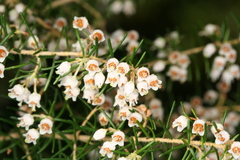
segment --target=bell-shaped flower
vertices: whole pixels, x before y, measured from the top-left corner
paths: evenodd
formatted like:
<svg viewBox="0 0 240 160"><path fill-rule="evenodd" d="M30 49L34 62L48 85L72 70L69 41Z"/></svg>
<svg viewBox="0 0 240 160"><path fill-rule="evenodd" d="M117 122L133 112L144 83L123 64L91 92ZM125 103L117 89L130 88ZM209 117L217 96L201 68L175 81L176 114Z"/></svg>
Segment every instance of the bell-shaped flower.
<svg viewBox="0 0 240 160"><path fill-rule="evenodd" d="M0 46L0 62L2 63L8 55L9 53L7 49L3 46Z"/></svg>
<svg viewBox="0 0 240 160"><path fill-rule="evenodd" d="M138 127L137 121L140 122L142 122L142 115L136 112L134 113L133 113L127 118L128 120L128 126L131 127L135 126Z"/></svg>
<svg viewBox="0 0 240 160"><path fill-rule="evenodd" d="M196 120L195 120L193 124L192 133L195 133L201 135L199 136L203 136L205 131L205 125L204 127L205 121L201 120L202 119L198 119Z"/></svg>
<svg viewBox="0 0 240 160"><path fill-rule="evenodd" d="M78 17L74 16L74 19L72 23L73 24L73 28L75 28L81 31L82 30L88 27L89 24L87 18L85 17Z"/></svg>
<svg viewBox="0 0 240 160"><path fill-rule="evenodd" d="M28 39L27 45L29 48L32 48L32 49L37 49L38 43L39 43L39 38L36 35L34 35L34 38L31 36ZM34 39L35 38L35 39Z"/></svg>
<svg viewBox="0 0 240 160"><path fill-rule="evenodd" d="M119 63L118 59L114 58L110 58L107 62L107 72L112 72L116 70Z"/></svg>
<svg viewBox="0 0 240 160"><path fill-rule="evenodd" d="M37 111L35 109L36 105L39 109L41 107L40 103L41 95L35 92L34 92L28 96L30 97L29 98L27 103L29 107L32 107L32 111Z"/></svg>
<svg viewBox="0 0 240 160"><path fill-rule="evenodd" d="M53 26L55 28L60 31L61 31L63 27L67 25L67 21L66 18L62 17L58 17L60 18L57 18Z"/></svg>
<svg viewBox="0 0 240 160"><path fill-rule="evenodd" d="M236 141L232 143L231 146L232 147L228 150L229 154L230 152L234 158L237 159L240 157L240 142Z"/></svg>
<svg viewBox="0 0 240 160"><path fill-rule="evenodd" d="M149 87L155 91L162 87L162 81L158 79L158 77L156 75L152 74L147 78L147 82L149 86Z"/></svg>
<svg viewBox="0 0 240 160"><path fill-rule="evenodd" d="M104 115L104 113L100 113L98 116L98 119L101 126L106 126L108 123L109 122L107 116L106 118L105 114L108 115L109 118L110 116L106 111Z"/></svg>
<svg viewBox="0 0 240 160"><path fill-rule="evenodd" d="M36 145L36 141L39 137L40 136L38 131L35 129L29 129L27 133L23 134L24 137L26 137L25 140L26 143L34 143L32 144Z"/></svg>
<svg viewBox="0 0 240 160"><path fill-rule="evenodd" d="M133 81L128 81L124 86L124 93L127 95L131 94L134 90L135 89L135 85Z"/></svg>
<svg viewBox="0 0 240 160"><path fill-rule="evenodd" d="M73 87L75 88L67 89L63 92L66 94L65 98L67 99L72 98L73 101L76 101L77 96L80 94L80 89L77 87Z"/></svg>
<svg viewBox="0 0 240 160"><path fill-rule="evenodd" d="M177 131L180 132L187 127L188 119L184 116L182 115L180 116L176 119L173 121L172 126L173 128L177 127Z"/></svg>
<svg viewBox="0 0 240 160"><path fill-rule="evenodd" d="M176 51L175 51L171 53L170 53L168 57L168 59L171 64L176 64L177 63L180 56L180 52Z"/></svg>
<svg viewBox="0 0 240 160"><path fill-rule="evenodd" d="M147 79L150 74L149 69L145 67L142 67L138 69L137 73L138 81L142 81Z"/></svg>
<svg viewBox="0 0 240 160"><path fill-rule="evenodd" d="M125 74L127 74L130 70L129 66L126 62L122 62L118 64L120 65L117 66L117 73L121 76L125 76Z"/></svg>
<svg viewBox="0 0 240 160"><path fill-rule="evenodd" d="M123 146L124 144L125 134L121 131L118 130L117 132L116 130L112 136L112 143L116 145Z"/></svg>
<svg viewBox="0 0 240 160"><path fill-rule="evenodd" d="M103 94L99 95L98 93L96 94L95 94L92 101L92 105L97 106L98 105L102 105L105 101L105 95Z"/></svg>
<svg viewBox="0 0 240 160"><path fill-rule="evenodd" d="M139 92L141 96L143 96L147 94L148 94L148 83L145 81L140 81L142 82L138 82L137 85L138 92Z"/></svg>
<svg viewBox="0 0 240 160"><path fill-rule="evenodd" d="M34 119L32 115L30 114L25 114L25 115L19 118L17 118L21 121L16 125L19 127L25 127L25 130L29 130L29 126L30 126L34 123Z"/></svg>
<svg viewBox="0 0 240 160"><path fill-rule="evenodd" d="M63 75L68 72L69 72L71 68L71 64L69 62L65 61L61 63L57 68L56 74Z"/></svg>
<svg viewBox="0 0 240 160"><path fill-rule="evenodd" d="M102 72L98 72L94 75L95 85L97 88L101 88L105 81L105 77L103 73Z"/></svg>
<svg viewBox="0 0 240 160"><path fill-rule="evenodd" d="M86 64L86 69L89 73L90 75L94 75L95 73L100 71L99 65L98 61L94 60L89 60Z"/></svg>
<svg viewBox="0 0 240 160"><path fill-rule="evenodd" d="M110 84L110 86L115 87L118 85L119 75L115 72L109 72L107 75L106 81L105 82L106 84Z"/></svg>
<svg viewBox="0 0 240 160"><path fill-rule="evenodd" d="M104 142L102 147L101 148L99 153L103 156L107 155L108 158L112 158L113 154L113 152L112 151L116 149L115 145L111 142L107 141L105 142Z"/></svg>
<svg viewBox="0 0 240 160"><path fill-rule="evenodd" d="M212 43L207 44L204 48L203 51L203 53L204 57L208 58L212 56L216 51L216 48L214 44Z"/></svg>
<svg viewBox="0 0 240 160"><path fill-rule="evenodd" d="M131 109L127 106L125 107L120 108L118 115L118 117L122 119L123 121L129 118L132 113L128 110Z"/></svg>
<svg viewBox="0 0 240 160"><path fill-rule="evenodd" d="M52 120L48 119L49 118L45 118L41 120L39 125L38 126L40 129L40 134L42 135L47 133L50 134L52 133L52 128L53 124Z"/></svg>
<svg viewBox="0 0 240 160"><path fill-rule="evenodd" d="M83 92L83 97L81 98L87 99L87 102L90 103L91 103L91 102L94 98L95 94L99 93L98 92L97 90L93 89L84 89Z"/></svg>
<svg viewBox="0 0 240 160"><path fill-rule="evenodd" d="M105 138L107 131L107 129L101 129L103 128L99 129L94 133L93 137L95 140L99 140Z"/></svg>
<svg viewBox="0 0 240 160"><path fill-rule="evenodd" d="M222 131L221 131L218 133L214 135L216 139L215 138L215 143L218 144L223 144L227 142L230 138L230 136L228 132L224 130Z"/></svg>
<svg viewBox="0 0 240 160"><path fill-rule="evenodd" d="M95 40L98 40L98 43L105 41L104 33L100 30L98 29L96 30L94 30L89 36L89 37L93 42L93 44L95 44Z"/></svg>
<svg viewBox="0 0 240 160"><path fill-rule="evenodd" d="M64 77L62 79L61 77L60 84L57 86L61 87L59 86L65 86L65 88L70 89L74 88L78 85L78 81L76 77L71 75L68 75Z"/></svg>

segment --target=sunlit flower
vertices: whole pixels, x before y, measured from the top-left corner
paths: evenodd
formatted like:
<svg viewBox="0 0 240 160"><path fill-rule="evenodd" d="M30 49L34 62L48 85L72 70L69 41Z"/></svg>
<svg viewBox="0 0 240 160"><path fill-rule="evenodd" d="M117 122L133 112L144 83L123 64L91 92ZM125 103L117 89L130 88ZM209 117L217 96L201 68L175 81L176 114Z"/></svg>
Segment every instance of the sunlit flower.
<svg viewBox="0 0 240 160"><path fill-rule="evenodd" d="M18 118L20 121L17 125L19 127L20 126L21 127L25 127L25 130L29 130L29 126L30 126L34 123L34 119L32 115L30 114L24 114L22 117Z"/></svg>
<svg viewBox="0 0 240 160"><path fill-rule="evenodd" d="M23 134L24 137L26 137L25 140L26 143L34 143L32 144L36 145L36 141L39 137L40 136L38 131L35 129L29 129L27 133Z"/></svg>
<svg viewBox="0 0 240 160"><path fill-rule="evenodd" d="M96 88L94 75L86 74L83 79L84 81L84 85L85 89L95 89Z"/></svg>
<svg viewBox="0 0 240 160"><path fill-rule="evenodd" d="M94 60L89 60L86 64L86 69L89 73L90 75L94 75L95 73L100 71L99 65L98 61Z"/></svg>
<svg viewBox="0 0 240 160"><path fill-rule="evenodd" d="M41 120L39 125L38 126L40 129L40 134L42 135L47 133L50 134L52 133L52 128L53 124L52 120L48 119L49 118L45 118Z"/></svg>
<svg viewBox="0 0 240 160"><path fill-rule="evenodd" d="M135 106L138 102L138 97L139 95L137 90L135 89L134 88L133 92L132 92L128 95L126 96L126 100L129 104L129 106Z"/></svg>
<svg viewBox="0 0 240 160"><path fill-rule="evenodd" d="M61 31L63 27L67 25L67 21L66 18L62 17L58 17L60 18L57 18L53 26L55 28L60 31Z"/></svg>
<svg viewBox="0 0 240 160"><path fill-rule="evenodd" d="M69 62L65 61L61 63L56 69L57 69L56 74L63 75L68 72L69 72L71 68L71 64Z"/></svg>
<svg viewBox="0 0 240 160"><path fill-rule="evenodd" d="M214 126L215 125L211 126L211 131L213 135L214 133L214 135L221 131L225 130L224 129L223 125L219 123L216 123L217 130Z"/></svg>
<svg viewBox="0 0 240 160"><path fill-rule="evenodd" d="M98 40L98 43L105 41L104 33L100 30L98 28L96 31L95 29L92 33L92 34L89 35L89 37L93 42L94 45L95 43L95 41Z"/></svg>
<svg viewBox="0 0 240 160"><path fill-rule="evenodd" d="M123 62L119 63L119 65L117 67L117 73L121 76L123 76L130 71L130 69L129 65L125 62Z"/></svg>
<svg viewBox="0 0 240 160"><path fill-rule="evenodd" d="M201 135L199 136L203 136L205 131L205 125L204 127L205 121L201 120L202 119L198 119L196 120L195 120L193 124L192 133L195 133Z"/></svg>
<svg viewBox="0 0 240 160"><path fill-rule="evenodd" d="M138 81L142 81L147 79L150 74L149 69L145 67L142 67L138 69L137 73Z"/></svg>
<svg viewBox="0 0 240 160"><path fill-rule="evenodd" d="M11 98L16 98L19 102L21 98L20 97L24 92L24 87L22 85L18 84L17 85L13 85L15 86L7 91L9 91L11 92L7 95Z"/></svg>
<svg viewBox="0 0 240 160"><path fill-rule="evenodd" d="M236 141L232 143L231 146L230 150L228 150L229 154L230 152L234 158L237 159L240 157L240 142Z"/></svg>
<svg viewBox="0 0 240 160"><path fill-rule="evenodd" d="M128 78L125 76L120 76L118 80L118 86L119 88L124 90L124 87L127 82L128 82Z"/></svg>
<svg viewBox="0 0 240 160"><path fill-rule="evenodd" d="M128 159L124 157L120 157L120 158L117 159L119 160L126 160Z"/></svg>
<svg viewBox="0 0 240 160"><path fill-rule="evenodd" d="M75 28L81 31L82 30L88 27L89 24L87 18L85 17L78 17L74 16L74 19L72 23L73 24L73 28Z"/></svg>
<svg viewBox="0 0 240 160"><path fill-rule="evenodd" d="M102 147L101 148L99 153L103 156L105 156L107 153L107 157L109 158L112 158L113 154L112 150L115 150L116 147L115 146L112 142L106 141L108 142L104 142Z"/></svg>
<svg viewBox="0 0 240 160"><path fill-rule="evenodd" d="M112 72L116 70L119 63L118 59L114 58L110 58L107 62L107 72Z"/></svg>
<svg viewBox="0 0 240 160"><path fill-rule="evenodd" d="M0 64L0 78L4 78L4 73L5 67L1 62Z"/></svg>
<svg viewBox="0 0 240 160"><path fill-rule="evenodd" d="M34 35L34 38L31 36L28 38L28 41L27 44L29 48L36 49L38 48L38 44L39 44L39 38L36 35ZM37 40L35 41L35 40ZM35 39L34 39L35 38Z"/></svg>
<svg viewBox="0 0 240 160"><path fill-rule="evenodd" d="M94 133L93 137L96 141L97 140L103 139L106 135L107 131L107 129L101 129L103 128L99 129Z"/></svg>
<svg viewBox="0 0 240 160"><path fill-rule="evenodd" d="M0 62L3 62L8 55L9 53L7 49L3 46L0 46Z"/></svg>
<svg viewBox="0 0 240 160"><path fill-rule="evenodd" d="M134 112L136 113L132 113L127 119L128 119L128 126L131 127L135 126L138 127L137 121L140 122L142 122L142 115L138 113Z"/></svg>
<svg viewBox="0 0 240 160"><path fill-rule="evenodd" d="M203 53L204 57L208 58L212 56L216 51L216 48L214 44L212 43L207 44L204 48L203 51Z"/></svg>
<svg viewBox="0 0 240 160"><path fill-rule="evenodd" d="M35 108L36 107L40 108L41 107L40 103L41 97L41 95L35 92L33 92L33 93L29 95L29 98L27 104L30 106L28 107L32 107L32 111L36 111Z"/></svg>
<svg viewBox="0 0 240 160"><path fill-rule="evenodd" d="M98 120L101 126L106 126L108 123L109 122L107 117L104 115L106 114L109 118L110 116L106 111L105 114L104 113L100 113L98 116Z"/></svg>
<svg viewBox="0 0 240 160"><path fill-rule="evenodd" d="M143 96L147 94L148 94L148 83L145 81L140 81L142 82L138 82L137 85L138 92L139 92L141 96Z"/></svg>
<svg viewBox="0 0 240 160"><path fill-rule="evenodd" d="M187 127L188 119L184 116L183 115L179 116L177 119L176 118L172 124L173 129L174 128L177 127L177 131L180 132Z"/></svg>
<svg viewBox="0 0 240 160"><path fill-rule="evenodd" d="M121 131L118 130L117 132L116 130L112 136L112 143L116 145L123 146L124 144L125 134Z"/></svg>
<svg viewBox="0 0 240 160"><path fill-rule="evenodd" d="M217 133L214 135L216 139L215 138L215 143L218 144L223 144L227 142L230 138L230 136L228 132L224 130L222 131L221 131Z"/></svg>

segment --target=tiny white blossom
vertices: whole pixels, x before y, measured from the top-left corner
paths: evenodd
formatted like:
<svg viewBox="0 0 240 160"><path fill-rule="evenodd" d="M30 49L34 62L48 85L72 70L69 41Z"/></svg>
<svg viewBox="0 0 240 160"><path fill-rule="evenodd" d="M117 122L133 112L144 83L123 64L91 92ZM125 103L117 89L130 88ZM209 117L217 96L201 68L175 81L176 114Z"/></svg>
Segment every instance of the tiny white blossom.
<svg viewBox="0 0 240 160"><path fill-rule="evenodd" d="M34 123L34 119L32 115L30 114L24 114L22 117L18 118L20 121L17 125L19 127L20 126L21 127L25 127L25 130L29 130L29 126L30 126Z"/></svg>
<svg viewBox="0 0 240 160"><path fill-rule="evenodd" d="M214 104L216 101L218 97L218 93L214 90L208 90L208 91L204 93L204 102L211 104Z"/></svg>
<svg viewBox="0 0 240 160"><path fill-rule="evenodd" d="M9 53L7 49L3 46L0 46L0 62L2 63L8 55Z"/></svg>
<svg viewBox="0 0 240 160"><path fill-rule="evenodd" d="M73 24L73 28L75 28L81 31L82 30L88 27L89 24L87 18L85 17L78 17L74 16L74 19L72 23Z"/></svg>
<svg viewBox="0 0 240 160"><path fill-rule="evenodd" d="M216 48L214 44L212 43L207 44L204 48L203 51L203 53L204 57L208 58L212 56L216 51Z"/></svg>
<svg viewBox="0 0 240 160"><path fill-rule="evenodd" d="M120 76L124 76L126 74L130 71L129 65L125 62L123 62L119 63L119 65L117 67L117 72Z"/></svg>
<svg viewBox="0 0 240 160"><path fill-rule="evenodd" d="M66 18L62 17L58 17L60 18L57 18L53 26L55 28L60 31L61 31L63 27L67 25L67 21Z"/></svg>
<svg viewBox="0 0 240 160"><path fill-rule="evenodd" d="M94 89L84 89L83 92L83 97L81 98L87 99L87 102L90 103L92 103L90 102L94 99L94 95L98 93L98 91Z"/></svg>
<svg viewBox="0 0 240 160"><path fill-rule="evenodd" d="M92 33L92 34L89 35L89 37L93 42L94 45L95 43L96 38L98 41L98 43L105 41L104 33L100 30L98 28L96 31L95 29Z"/></svg>
<svg viewBox="0 0 240 160"><path fill-rule="evenodd" d="M113 1L110 6L110 10L115 14L119 14L122 10L123 6L123 2L119 0L115 0L117 1Z"/></svg>
<svg viewBox="0 0 240 160"><path fill-rule="evenodd" d="M107 131L107 129L101 129L103 128L99 129L94 133L93 137L96 141L97 140L103 139L106 135Z"/></svg>
<svg viewBox="0 0 240 160"><path fill-rule="evenodd" d="M199 136L203 136L205 131L205 125L204 127L205 121L201 120L202 119L198 119L196 120L195 120L193 124L192 133L195 133L201 135Z"/></svg>
<svg viewBox="0 0 240 160"><path fill-rule="evenodd" d="M118 59L114 58L110 58L107 62L107 72L111 72L116 70L119 63Z"/></svg>
<svg viewBox="0 0 240 160"><path fill-rule="evenodd" d="M96 87L101 88L105 81L105 77L103 73L102 72L98 72L94 75L95 85Z"/></svg>
<svg viewBox="0 0 240 160"><path fill-rule="evenodd" d="M7 91L9 91L11 92L7 95L11 98L16 98L19 102L21 98L20 97L24 92L24 87L22 85L18 84L17 85L13 85L15 86Z"/></svg>
<svg viewBox="0 0 240 160"><path fill-rule="evenodd" d="M236 141L232 143L231 146L232 147L228 150L229 154L230 152L234 158L237 159L240 157L240 142Z"/></svg>
<svg viewBox="0 0 240 160"><path fill-rule="evenodd" d="M98 105L102 105L105 101L105 95L103 94L102 93L99 97L98 93L96 94L95 94L92 101L92 105L97 106Z"/></svg>
<svg viewBox="0 0 240 160"><path fill-rule="evenodd" d="M89 60L86 64L86 69L89 73L90 75L94 75L95 73L100 71L99 65L98 61L94 60Z"/></svg>
<svg viewBox="0 0 240 160"><path fill-rule="evenodd" d="M61 63L57 68L56 74L63 75L68 72L69 72L71 68L71 64L69 62L65 61Z"/></svg>
<svg viewBox="0 0 240 160"><path fill-rule="evenodd" d="M185 69L189 66L190 62L190 60L188 56L183 54L182 53L179 57L177 62L179 66Z"/></svg>
<svg viewBox="0 0 240 160"><path fill-rule="evenodd" d="M27 133L23 134L24 137L26 137L25 140L26 143L34 143L32 144L36 145L36 141L39 137L40 136L38 131L35 129L29 129Z"/></svg>
<svg viewBox="0 0 240 160"><path fill-rule="evenodd" d="M126 40L130 42L131 41L137 41L139 38L139 33L135 30L131 30L129 31L128 32L128 36L127 34Z"/></svg>
<svg viewBox="0 0 240 160"><path fill-rule="evenodd" d="M71 75L68 75L60 79L60 84L57 86L61 87L59 86L65 86L65 88L71 89L76 87L78 85L78 81L76 77Z"/></svg>
<svg viewBox="0 0 240 160"><path fill-rule="evenodd" d="M135 126L138 127L137 121L140 122L142 122L142 115L138 113L134 112L136 113L132 113L127 119L128 119L128 126L131 127Z"/></svg>
<svg viewBox="0 0 240 160"><path fill-rule="evenodd" d="M162 87L162 81L158 79L158 77L156 75L152 74L147 78L147 82L149 86L149 87L155 91Z"/></svg>
<svg viewBox="0 0 240 160"><path fill-rule="evenodd" d="M157 38L153 41L153 45L156 47L161 49L165 47L166 41L163 37L159 37Z"/></svg>
<svg viewBox="0 0 240 160"><path fill-rule="evenodd" d="M123 90L119 89L118 88L117 93L115 97L115 101L113 105L113 106L117 106L117 105L121 108L125 106L127 106L126 99L126 95L125 95Z"/></svg>
<svg viewBox="0 0 240 160"><path fill-rule="evenodd" d="M219 54L225 56L230 52L232 52L230 51L234 49L232 47L231 44L227 43L226 43L225 43L221 45L219 50Z"/></svg>
<svg viewBox="0 0 240 160"><path fill-rule="evenodd" d="M19 13L24 11L25 7L23 3L19 3L15 5L15 10Z"/></svg>
<svg viewBox="0 0 240 160"><path fill-rule="evenodd" d="M115 150L116 147L115 146L112 142L106 141L108 142L104 142L102 147L101 148L99 153L103 156L105 156L107 153L107 157L109 158L112 158L113 154L112 150Z"/></svg>
<svg viewBox="0 0 240 160"><path fill-rule="evenodd" d="M28 47L33 49L37 49L37 44L39 44L39 38L36 35L34 35L34 38L31 36L28 38L28 42L27 42ZM35 40L34 39L35 38ZM37 40L35 41L35 40Z"/></svg>
<svg viewBox="0 0 240 160"><path fill-rule="evenodd" d="M147 79L150 74L150 73L149 69L145 67L140 67L142 68L139 68L137 72L138 80L138 81L142 81Z"/></svg>
<svg viewBox="0 0 240 160"><path fill-rule="evenodd" d="M130 117L131 113L132 114L129 110L130 108L127 106L120 108L118 115L118 117L122 119L123 121Z"/></svg>
<svg viewBox="0 0 240 160"><path fill-rule="evenodd" d="M28 96L30 97L29 98L27 103L29 107L32 107L32 111L36 111L35 110L36 105L39 109L41 107L40 103L41 95L35 92L34 92Z"/></svg>
<svg viewBox="0 0 240 160"><path fill-rule="evenodd" d="M125 134L121 131L118 130L117 132L116 130L112 136L112 143L116 145L123 146L124 144Z"/></svg>
<svg viewBox="0 0 240 160"><path fill-rule="evenodd" d="M125 1L124 1L123 5L123 9L122 9L124 14L129 15L127 16L133 15L136 11L135 7L133 3L133 1L127 0Z"/></svg>
<svg viewBox="0 0 240 160"><path fill-rule="evenodd" d="M166 65L166 63L164 61L160 60L158 61L155 63L154 62L153 68L152 68L154 72L160 72L164 70Z"/></svg>
<svg viewBox="0 0 240 160"><path fill-rule="evenodd" d="M221 131L218 133L217 133L214 135L216 139L215 138L215 143L218 144L223 144L227 142L230 138L230 136L228 132L224 130L222 131Z"/></svg>
<svg viewBox="0 0 240 160"><path fill-rule="evenodd" d="M105 82L106 84L110 84L110 86L115 87L118 85L119 76L117 72L109 72L107 75L106 81Z"/></svg>
<svg viewBox="0 0 240 160"><path fill-rule="evenodd" d="M41 120L39 125L38 126L40 129L40 134L42 135L47 133L50 134L52 133L52 128L53 124L52 120L48 119L49 118L45 118Z"/></svg>
<svg viewBox="0 0 240 160"><path fill-rule="evenodd" d="M1 4L3 5L0 5L0 13L4 13L6 9L5 5Z"/></svg>
<svg viewBox="0 0 240 160"><path fill-rule="evenodd" d="M109 122L107 116L106 118L105 114L108 115L109 118L110 116L106 111L104 115L104 113L100 113L98 116L98 119L101 126L106 126L108 123Z"/></svg>
<svg viewBox="0 0 240 160"><path fill-rule="evenodd" d="M66 96L65 98L67 99L72 98L73 101L76 101L77 96L80 94L80 89L77 87L73 87L75 88L67 89L63 92L67 95Z"/></svg>
<svg viewBox="0 0 240 160"><path fill-rule="evenodd" d="M127 82L124 86L124 93L127 95L131 94L134 90L135 88L135 83L132 81Z"/></svg>
<svg viewBox="0 0 240 160"><path fill-rule="evenodd" d="M4 78L4 73L5 67L1 62L0 64L0 78Z"/></svg>
<svg viewBox="0 0 240 160"><path fill-rule="evenodd" d="M180 56L180 52L176 51L175 51L171 53L170 53L168 57L168 61L169 60L171 64L173 64L177 63L178 60Z"/></svg>
<svg viewBox="0 0 240 160"><path fill-rule="evenodd" d="M177 131L180 132L187 127L187 125L188 119L184 116L182 115L180 116L176 119L173 121L172 126L173 128L177 127Z"/></svg>
<svg viewBox="0 0 240 160"><path fill-rule="evenodd" d="M142 82L138 82L137 85L138 92L139 92L141 96L143 96L147 94L148 94L148 83L145 81L140 81Z"/></svg>

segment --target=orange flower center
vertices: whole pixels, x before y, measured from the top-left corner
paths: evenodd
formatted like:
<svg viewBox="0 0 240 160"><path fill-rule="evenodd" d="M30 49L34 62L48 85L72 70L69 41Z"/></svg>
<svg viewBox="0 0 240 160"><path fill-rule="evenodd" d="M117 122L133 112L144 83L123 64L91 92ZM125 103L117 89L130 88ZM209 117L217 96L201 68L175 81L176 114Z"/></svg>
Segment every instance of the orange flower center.
<svg viewBox="0 0 240 160"><path fill-rule="evenodd" d="M126 97L122 95L119 95L118 98L122 100Z"/></svg>
<svg viewBox="0 0 240 160"><path fill-rule="evenodd" d="M103 37L101 33L97 32L95 34L94 32L93 39L97 40L95 39L97 38L99 42L102 38Z"/></svg>
<svg viewBox="0 0 240 160"><path fill-rule="evenodd" d="M201 124L195 124L194 127L194 129L196 132L197 133L204 131L204 126Z"/></svg>
<svg viewBox="0 0 240 160"><path fill-rule="evenodd" d="M131 117L130 120L131 123L136 124L136 120L138 120L134 117Z"/></svg>
<svg viewBox="0 0 240 160"><path fill-rule="evenodd" d="M223 135L219 134L218 133L217 138L221 141L225 141L225 138L221 136Z"/></svg>
<svg viewBox="0 0 240 160"><path fill-rule="evenodd" d="M72 22L75 24L79 27L82 28L84 26L83 21L82 19L78 19L78 20Z"/></svg>
<svg viewBox="0 0 240 160"><path fill-rule="evenodd" d="M225 52L229 52L231 50L226 46L225 46L221 49Z"/></svg>
<svg viewBox="0 0 240 160"><path fill-rule="evenodd" d="M30 104L32 105L36 105L38 104L33 101L31 101Z"/></svg>
<svg viewBox="0 0 240 160"><path fill-rule="evenodd" d="M93 64L90 64L88 67L89 70L92 71L96 71L97 69L97 65Z"/></svg>
<svg viewBox="0 0 240 160"><path fill-rule="evenodd" d="M154 80L156 81L151 81L150 84L150 86L157 86L158 82L158 80Z"/></svg>
<svg viewBox="0 0 240 160"><path fill-rule="evenodd" d="M118 67L118 71L123 74L125 73L125 69L122 67Z"/></svg>
<svg viewBox="0 0 240 160"><path fill-rule="evenodd" d="M111 153L111 150L108 148L104 148L104 151L107 153Z"/></svg>
<svg viewBox="0 0 240 160"><path fill-rule="evenodd" d="M66 24L64 22L60 20L60 21L57 22L57 25L60 27L62 27Z"/></svg>
<svg viewBox="0 0 240 160"><path fill-rule="evenodd" d="M99 118L101 119L99 120L101 124L102 125L106 125L108 123L107 119L104 118L106 117L101 117L103 118Z"/></svg>
<svg viewBox="0 0 240 160"><path fill-rule="evenodd" d="M108 67L111 68L115 69L116 68L116 64L113 62L112 62L108 64Z"/></svg>
<svg viewBox="0 0 240 160"><path fill-rule="evenodd" d="M94 103L98 104L102 102L102 99L98 97L95 97L93 101Z"/></svg>
<svg viewBox="0 0 240 160"><path fill-rule="evenodd" d="M93 84L94 85L95 84L95 80L94 79L90 79L86 81L86 84Z"/></svg>
<svg viewBox="0 0 240 160"><path fill-rule="evenodd" d="M2 72L4 71L0 70L0 74L4 73Z"/></svg>
<svg viewBox="0 0 240 160"><path fill-rule="evenodd" d="M119 117L127 117L126 112L120 112L119 115Z"/></svg>
<svg viewBox="0 0 240 160"><path fill-rule="evenodd" d="M6 54L5 50L1 49L0 50L0 58L5 57L6 57Z"/></svg>
<svg viewBox="0 0 240 160"><path fill-rule="evenodd" d="M234 147L232 150L235 154L240 155L240 148L238 147Z"/></svg>
<svg viewBox="0 0 240 160"><path fill-rule="evenodd" d="M41 128L46 131L50 129L50 126L47 124L45 123L41 125Z"/></svg>
<svg viewBox="0 0 240 160"><path fill-rule="evenodd" d="M144 71L139 72L139 76L142 78L146 78L148 76L148 72L146 70L142 70Z"/></svg>
<svg viewBox="0 0 240 160"><path fill-rule="evenodd" d="M29 140L33 141L34 140L36 139L34 138L33 138L28 134L27 136Z"/></svg>
<svg viewBox="0 0 240 160"><path fill-rule="evenodd" d="M119 142L123 140L122 136L118 135L117 135L115 136L114 137L115 141Z"/></svg>
<svg viewBox="0 0 240 160"><path fill-rule="evenodd" d="M108 78L109 81L113 83L117 81L117 78L113 77L115 78Z"/></svg>

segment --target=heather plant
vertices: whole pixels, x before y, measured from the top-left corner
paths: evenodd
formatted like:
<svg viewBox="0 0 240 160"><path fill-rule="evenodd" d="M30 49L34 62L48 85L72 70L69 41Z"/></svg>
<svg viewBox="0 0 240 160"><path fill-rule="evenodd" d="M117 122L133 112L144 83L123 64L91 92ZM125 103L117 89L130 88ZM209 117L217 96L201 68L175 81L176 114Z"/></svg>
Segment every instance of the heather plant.
<svg viewBox="0 0 240 160"><path fill-rule="evenodd" d="M157 32L154 39L144 39L136 29L125 30L120 27L112 32L108 32L105 17L121 14L128 17L133 16L137 11L137 2L131 0L103 1L59 0L46 2L36 1L28 4L20 1L8 0L0 5L0 79L8 82L1 81L1 90L7 91L1 97L2 101L9 101L8 105L1 106L2 110L0 121L0 155L5 160L25 159L29 160L96 159L132 160L147 159L208 159L215 160L240 159L240 144L238 133L240 119L239 112L240 94L239 85L240 73L238 52L240 43L238 35L231 37L229 28L225 22L222 26L209 23L204 25L195 35L200 39L205 39L203 45L185 49L182 43L183 37L178 31L174 30L160 36ZM233 19L239 24L240 20L233 15ZM76 11L81 6L81 12Z"/></svg>

